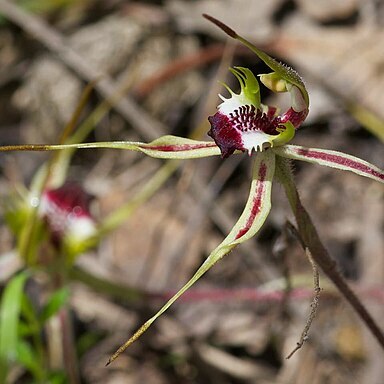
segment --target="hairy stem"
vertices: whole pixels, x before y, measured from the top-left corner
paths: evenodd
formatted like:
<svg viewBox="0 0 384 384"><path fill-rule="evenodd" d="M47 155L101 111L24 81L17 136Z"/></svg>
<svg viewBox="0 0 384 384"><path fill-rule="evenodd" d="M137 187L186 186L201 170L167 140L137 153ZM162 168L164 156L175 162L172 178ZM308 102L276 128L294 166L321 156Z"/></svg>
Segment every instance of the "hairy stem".
<svg viewBox="0 0 384 384"><path fill-rule="evenodd" d="M285 159L277 155L276 168L276 173L284 187L287 196L298 226L298 230L305 245L309 250L315 263L318 264L327 276L335 285L339 291L350 304L367 327L384 350L384 336L383 332L369 313L365 307L349 286L337 268L336 262L331 258L321 241L308 213L302 204L294 181L289 162Z"/></svg>

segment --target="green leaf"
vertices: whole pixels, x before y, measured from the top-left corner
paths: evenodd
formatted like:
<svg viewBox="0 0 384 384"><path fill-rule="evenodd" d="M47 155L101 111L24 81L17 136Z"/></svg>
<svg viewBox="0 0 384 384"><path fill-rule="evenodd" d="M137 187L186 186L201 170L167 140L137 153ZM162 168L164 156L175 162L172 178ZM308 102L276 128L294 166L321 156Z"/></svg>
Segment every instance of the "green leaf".
<svg viewBox="0 0 384 384"><path fill-rule="evenodd" d="M249 197L243 212L239 219L223 242L214 250L211 253L189 281L151 318L143 325L139 329L125 344L121 346L118 350L110 359L108 364L115 360L118 356L144 333L160 315L161 315L185 292L211 268L214 264L238 245L251 238L257 233L265 221L269 213L271 206L271 195L272 183L275 167L275 154L270 150L259 153L255 157L251 187Z"/></svg>
<svg viewBox="0 0 384 384"><path fill-rule="evenodd" d="M47 321L47 320L58 312L67 302L69 298L70 294L69 289L67 288L62 288L52 294L43 308L43 309L39 317L39 319L42 324Z"/></svg>
<svg viewBox="0 0 384 384"><path fill-rule="evenodd" d="M5 378L8 363L13 361L17 358L18 337L19 339L18 330L19 318L24 286L29 273L23 272L12 278L12 280L7 285L4 290L1 302L0 313L0 383L3 374Z"/></svg>
<svg viewBox="0 0 384 384"><path fill-rule="evenodd" d="M38 334L41 330L40 324L39 324L37 316L36 309L31 300L29 296L25 294L23 294L21 302L21 311L20 311L22 318L19 322L19 335L26 336L24 335L28 333L33 334Z"/></svg>
<svg viewBox="0 0 384 384"><path fill-rule="evenodd" d="M39 361L36 357L36 353L27 342L20 340L17 346L17 361L21 364L35 377L36 381L41 381L44 377L44 368L39 365L38 361Z"/></svg>
<svg viewBox="0 0 384 384"><path fill-rule="evenodd" d="M19 322L18 331L19 337L20 339L24 339L33 335L36 334L36 327L33 325L32 327L30 323L25 321L22 319L20 319Z"/></svg>
<svg viewBox="0 0 384 384"><path fill-rule="evenodd" d="M63 372L55 372L51 374L50 375L48 381L51 384L66 384L68 383L68 379L67 375Z"/></svg>

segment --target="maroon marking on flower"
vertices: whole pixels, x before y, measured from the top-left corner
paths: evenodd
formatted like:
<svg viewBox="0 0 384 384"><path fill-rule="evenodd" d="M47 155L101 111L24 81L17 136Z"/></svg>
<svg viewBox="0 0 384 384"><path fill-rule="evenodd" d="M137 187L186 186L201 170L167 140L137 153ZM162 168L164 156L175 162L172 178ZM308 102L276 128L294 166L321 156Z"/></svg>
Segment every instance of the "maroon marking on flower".
<svg viewBox="0 0 384 384"><path fill-rule="evenodd" d="M255 219L257 215L260 211L262 203L262 198L264 191L266 174L267 172L267 167L265 163L261 163L258 176L258 188L255 196L253 200L253 204L252 206L251 213L244 227L240 229L236 236L236 240L247 233L252 226Z"/></svg>
<svg viewBox="0 0 384 384"><path fill-rule="evenodd" d="M281 124L290 121L296 129L299 128L306 118L309 112L308 108L303 110L303 111L298 112L293 109L294 108L289 108L282 116L278 117L278 119Z"/></svg>
<svg viewBox="0 0 384 384"><path fill-rule="evenodd" d="M208 135L212 137L221 151L223 159L232 154L236 150L244 151L248 150L244 145L242 134L248 132L255 132L257 131L272 135L279 133L275 130L280 122L274 116L276 109L270 108L267 113L264 113L258 109L253 105L243 105L231 112L228 116L219 111L215 115L208 117L211 127L208 133Z"/></svg>
<svg viewBox="0 0 384 384"><path fill-rule="evenodd" d="M89 206L92 199L90 195L86 193L82 187L76 183L72 182L69 182L58 188L46 190L44 194L50 201L51 203L55 204L57 208L63 210L68 214L72 214L77 217L86 216L90 216L89 210Z"/></svg>
<svg viewBox="0 0 384 384"><path fill-rule="evenodd" d="M213 143L206 143L201 144L190 144L168 145L162 145L158 146L154 145L155 146L147 145L141 147L144 149L155 150L165 152L176 152L192 150L206 148L211 148L217 146Z"/></svg>
<svg viewBox="0 0 384 384"><path fill-rule="evenodd" d="M226 158L230 155L237 149L243 150L242 140L240 132L234 129L233 125L229 118L225 115L219 112L214 115L207 118L211 124L211 128L207 134L212 137L219 148L220 148L223 158Z"/></svg>
<svg viewBox="0 0 384 384"><path fill-rule="evenodd" d="M374 176L384 181L384 175L381 173L373 169L366 165L343 156L337 155L321 152L313 151L309 149L301 149L296 149L298 154L309 158L318 159L331 162L349 167L370 175Z"/></svg>
<svg viewBox="0 0 384 384"><path fill-rule="evenodd" d="M267 112L267 116L269 119L273 119L276 115L277 109L278 108L271 106L266 107L268 108Z"/></svg>
<svg viewBox="0 0 384 384"><path fill-rule="evenodd" d="M77 219L78 220L85 219L84 225L87 225L87 222L93 222L89 209L90 204L92 197L84 191L80 185L72 182L69 182L58 188L45 190L42 197L42 202L40 206L41 213L48 226L51 233L51 240L55 246L59 246L63 237L69 231Z"/></svg>

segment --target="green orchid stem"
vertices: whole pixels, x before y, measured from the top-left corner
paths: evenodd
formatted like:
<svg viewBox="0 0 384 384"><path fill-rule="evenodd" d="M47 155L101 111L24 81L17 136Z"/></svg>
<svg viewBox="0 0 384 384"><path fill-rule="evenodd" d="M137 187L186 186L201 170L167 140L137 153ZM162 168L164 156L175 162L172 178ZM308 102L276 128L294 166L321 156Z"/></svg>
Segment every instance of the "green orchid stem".
<svg viewBox="0 0 384 384"><path fill-rule="evenodd" d="M353 308L371 332L380 345L384 350L384 336L383 332L369 313L362 303L349 286L338 270L336 262L331 258L321 241L310 217L308 213L302 204L293 178L289 161L276 155L276 174L280 181L283 185L298 226L298 231L305 245L309 250L314 260L322 269L327 276L335 285L340 292Z"/></svg>

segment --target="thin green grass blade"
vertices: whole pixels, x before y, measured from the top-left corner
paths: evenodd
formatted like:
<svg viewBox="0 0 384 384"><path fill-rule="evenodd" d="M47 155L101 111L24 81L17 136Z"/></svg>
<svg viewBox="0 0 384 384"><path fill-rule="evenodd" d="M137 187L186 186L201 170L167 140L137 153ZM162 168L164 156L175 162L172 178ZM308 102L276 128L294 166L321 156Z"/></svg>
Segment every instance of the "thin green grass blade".
<svg viewBox="0 0 384 384"><path fill-rule="evenodd" d="M69 298L70 293L68 288L62 288L52 294L49 298L47 302L44 306L39 316L39 319L42 324L59 311L67 302Z"/></svg>
<svg viewBox="0 0 384 384"><path fill-rule="evenodd" d="M38 359L36 359L36 353L28 343L20 339L17 346L17 358L18 362L24 366L28 370L29 370L38 382L42 382L45 375L43 369L40 365Z"/></svg>
<svg viewBox="0 0 384 384"><path fill-rule="evenodd" d="M12 278L12 280L7 285L4 290L2 297L0 311L0 383L6 377L6 373L8 369L8 364L16 359L17 355L18 341L19 336L18 331L19 318L23 293L24 285L28 276L27 272L23 272Z"/></svg>

